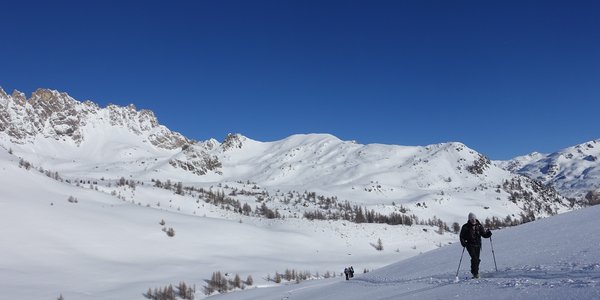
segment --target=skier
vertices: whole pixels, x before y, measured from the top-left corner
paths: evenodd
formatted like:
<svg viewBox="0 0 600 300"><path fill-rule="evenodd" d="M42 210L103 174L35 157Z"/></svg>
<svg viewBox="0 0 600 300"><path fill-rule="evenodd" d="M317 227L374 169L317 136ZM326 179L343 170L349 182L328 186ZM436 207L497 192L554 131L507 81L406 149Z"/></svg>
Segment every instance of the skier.
<svg viewBox="0 0 600 300"><path fill-rule="evenodd" d="M468 216L468 222L463 225L461 229L460 236L460 241L462 246L466 248L471 258L471 272L474 278L479 278L480 250L481 252L481 237L487 238L491 237L492 233L489 229L485 229L482 225L476 218L475 214L471 212Z"/></svg>
<svg viewBox="0 0 600 300"><path fill-rule="evenodd" d="M354 274L354 270L352 266L350 266L349 270L348 268L349 272L350 278L353 278Z"/></svg>
<svg viewBox="0 0 600 300"><path fill-rule="evenodd" d="M347 267L344 269L344 273L347 281L348 279L349 281L349 275L350 273L348 268Z"/></svg>

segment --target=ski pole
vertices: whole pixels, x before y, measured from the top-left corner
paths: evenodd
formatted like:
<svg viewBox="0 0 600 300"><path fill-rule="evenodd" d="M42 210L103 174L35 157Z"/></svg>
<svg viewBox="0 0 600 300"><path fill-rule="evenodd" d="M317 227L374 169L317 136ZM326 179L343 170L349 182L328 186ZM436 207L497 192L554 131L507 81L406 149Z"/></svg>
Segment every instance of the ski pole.
<svg viewBox="0 0 600 300"><path fill-rule="evenodd" d="M462 261L463 255L464 255L465 247L463 247L463 249L460 259L459 264L456 275L455 280L457 283L458 281L458 275Z"/></svg>
<svg viewBox="0 0 600 300"><path fill-rule="evenodd" d="M498 272L496 261L495 257L495 253L493 248L493 244L491 236L490 235L490 240L492 252L495 266L496 272Z"/></svg>

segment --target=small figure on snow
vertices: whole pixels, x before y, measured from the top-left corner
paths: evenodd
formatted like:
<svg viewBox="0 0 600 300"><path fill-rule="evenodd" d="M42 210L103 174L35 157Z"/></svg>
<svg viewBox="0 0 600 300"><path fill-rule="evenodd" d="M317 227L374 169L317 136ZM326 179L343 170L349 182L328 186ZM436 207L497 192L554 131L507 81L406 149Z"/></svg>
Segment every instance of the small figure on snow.
<svg viewBox="0 0 600 300"><path fill-rule="evenodd" d="M352 266L348 267L347 266L344 270L344 275L345 273L346 280L348 280L354 276L354 270Z"/></svg>
<svg viewBox="0 0 600 300"><path fill-rule="evenodd" d="M468 222L463 225L460 232L460 241L462 246L466 248L471 258L471 272L474 278L479 278L480 250L481 252L481 237L487 238L491 237L492 233L489 229L485 229L482 225L476 218L475 214L471 212L468 216Z"/></svg>

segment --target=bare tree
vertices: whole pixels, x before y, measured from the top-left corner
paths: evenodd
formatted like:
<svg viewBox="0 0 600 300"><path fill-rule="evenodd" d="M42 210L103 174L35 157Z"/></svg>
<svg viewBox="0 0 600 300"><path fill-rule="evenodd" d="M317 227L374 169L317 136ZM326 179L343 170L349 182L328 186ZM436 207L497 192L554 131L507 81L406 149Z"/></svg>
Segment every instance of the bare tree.
<svg viewBox="0 0 600 300"><path fill-rule="evenodd" d="M377 251L381 251L383 250L383 246L382 241L379 237L377 243L378 244L375 244L371 243L371 246L375 248Z"/></svg>
<svg viewBox="0 0 600 300"><path fill-rule="evenodd" d="M248 276L245 282L246 285L251 286L253 285L253 279L251 275L248 275Z"/></svg>

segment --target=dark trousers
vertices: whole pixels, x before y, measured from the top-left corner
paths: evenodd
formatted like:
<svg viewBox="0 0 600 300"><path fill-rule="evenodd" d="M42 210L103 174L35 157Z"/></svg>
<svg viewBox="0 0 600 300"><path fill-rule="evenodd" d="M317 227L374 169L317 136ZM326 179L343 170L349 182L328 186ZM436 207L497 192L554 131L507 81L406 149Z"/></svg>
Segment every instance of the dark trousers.
<svg viewBox="0 0 600 300"><path fill-rule="evenodd" d="M469 245L466 247L471 259L471 273L474 275L478 274L479 272L480 257L481 245Z"/></svg>

